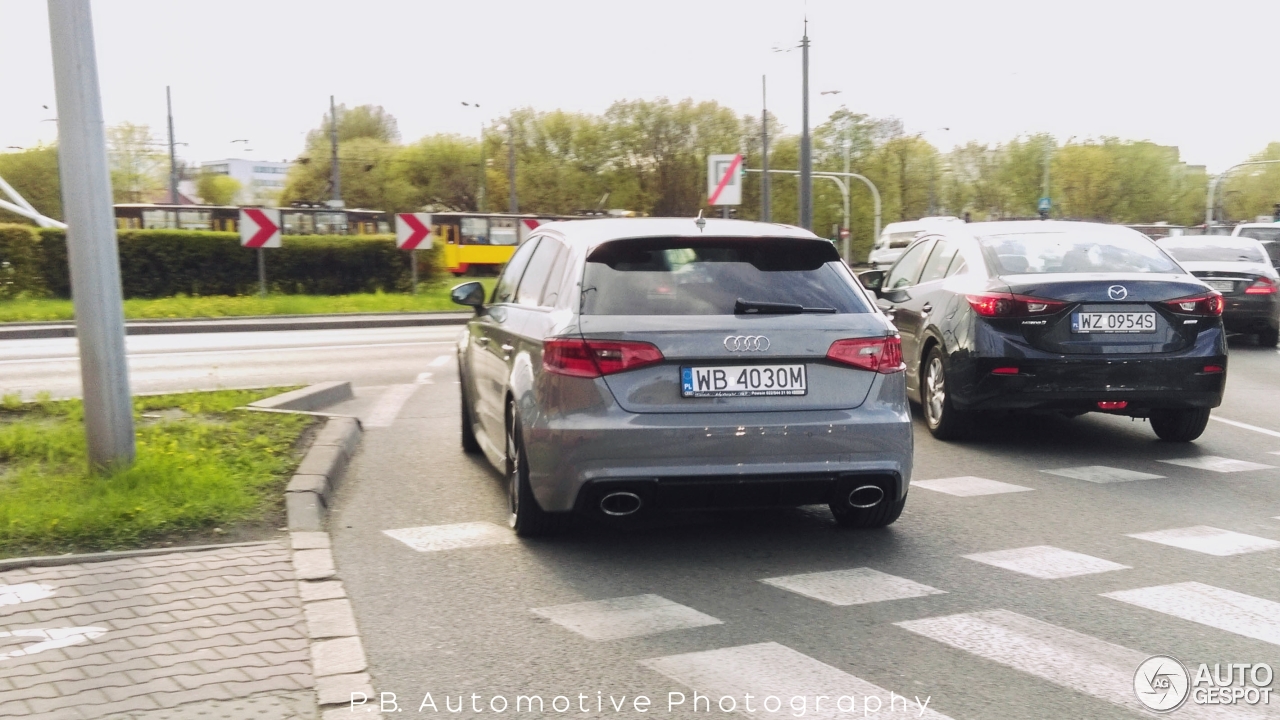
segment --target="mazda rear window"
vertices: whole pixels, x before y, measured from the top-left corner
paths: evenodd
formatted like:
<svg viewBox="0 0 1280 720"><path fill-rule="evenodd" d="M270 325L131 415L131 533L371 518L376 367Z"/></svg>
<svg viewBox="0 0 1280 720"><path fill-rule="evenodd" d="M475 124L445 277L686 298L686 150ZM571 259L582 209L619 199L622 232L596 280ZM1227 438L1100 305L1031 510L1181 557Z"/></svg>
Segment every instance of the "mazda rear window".
<svg viewBox="0 0 1280 720"><path fill-rule="evenodd" d="M1050 232L992 235L979 238L984 253L997 274L1102 273L1182 273L1181 269L1147 237L1135 231L1123 229L1115 232Z"/></svg>
<svg viewBox="0 0 1280 720"><path fill-rule="evenodd" d="M587 258L583 281L582 313L588 315L733 315L738 299L759 303L775 303L834 309L838 313L866 313L872 310L831 243L821 240L740 238L648 238L614 241L597 247Z"/></svg>
<svg viewBox="0 0 1280 720"><path fill-rule="evenodd" d="M1266 263L1268 259L1255 241L1226 238L1210 240L1200 237L1169 239L1160 242L1160 247L1180 262L1229 262Z"/></svg>

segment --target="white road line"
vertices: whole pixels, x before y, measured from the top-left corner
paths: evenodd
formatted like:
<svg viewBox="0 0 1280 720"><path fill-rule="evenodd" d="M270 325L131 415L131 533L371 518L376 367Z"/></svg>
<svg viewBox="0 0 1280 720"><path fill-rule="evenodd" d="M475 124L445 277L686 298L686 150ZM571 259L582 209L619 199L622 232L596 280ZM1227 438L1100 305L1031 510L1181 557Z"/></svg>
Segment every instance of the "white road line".
<svg viewBox="0 0 1280 720"><path fill-rule="evenodd" d="M509 530L487 522L470 522L464 523L384 530L384 534L403 543L418 552L432 552L504 544L512 544L516 542L514 534Z"/></svg>
<svg viewBox="0 0 1280 720"><path fill-rule="evenodd" d="M650 635L676 630L723 624L721 620L654 594L577 603L531 609L533 612L573 632L598 641Z"/></svg>
<svg viewBox="0 0 1280 720"><path fill-rule="evenodd" d="M931 697L913 688L911 697L904 697L777 643L767 642L756 644L642 660L644 665L693 689L696 695L686 697L681 693L682 702L671 709L676 716L695 717L693 710L696 697L697 712L725 714L736 711L750 717L776 718L801 716L808 720L830 720L854 717L927 718L934 720L951 720L928 706ZM668 710L670 706L659 703L653 709L660 712Z"/></svg>
<svg viewBox="0 0 1280 720"><path fill-rule="evenodd" d="M193 356L269 353L328 350L359 349L437 345L453 345L454 341L415 341L411 342L359 344L341 345L287 346L267 348L165 352L126 354L127 359L161 358ZM2 365L61 361L79 361L79 355L0 360Z"/></svg>
<svg viewBox="0 0 1280 720"><path fill-rule="evenodd" d="M415 380L415 384L434 384L431 379L433 374L430 372L423 372L418 374Z"/></svg>
<svg viewBox="0 0 1280 720"><path fill-rule="evenodd" d="M991 610L979 612L895 623L900 627L950 646L1029 674L1060 686L1150 716L1134 692L1134 676L1139 666L1150 655L1006 610ZM1202 706L1189 702L1176 712L1178 718L1236 718L1273 716L1269 711L1255 711L1243 706Z"/></svg>
<svg viewBox="0 0 1280 720"><path fill-rule="evenodd" d="M1209 419L1240 428L1256 432L1274 437L1280 438L1280 432L1256 426L1211 415Z"/></svg>
<svg viewBox="0 0 1280 720"><path fill-rule="evenodd" d="M382 394L362 420L363 426L372 428L388 427L393 423L403 406L419 387L418 383L389 386Z"/></svg>
<svg viewBox="0 0 1280 720"><path fill-rule="evenodd" d="M0 638L28 638L39 641L1 654L0 660L16 658L40 653L49 650L80 644L97 638L108 632L108 628L92 626L93 627L67 627L17 630L10 632L0 632Z"/></svg>
<svg viewBox="0 0 1280 720"><path fill-rule="evenodd" d="M1269 550L1280 548L1280 542L1269 539L1206 526L1194 526L1190 527L1132 534L1127 536L1216 556L1227 556L1245 553Z"/></svg>
<svg viewBox="0 0 1280 720"><path fill-rule="evenodd" d="M852 569L811 573L761 579L761 582L836 606L845 606L942 594L946 592L906 579L863 567Z"/></svg>
<svg viewBox="0 0 1280 720"><path fill-rule="evenodd" d="M10 605L39 600L50 597L56 593L56 589L52 586L38 583L24 583L12 585L0 585L0 606Z"/></svg>
<svg viewBox="0 0 1280 720"><path fill-rule="evenodd" d="M1065 468L1053 470L1042 470L1044 473L1101 484L1153 479L1162 479L1164 476L1105 466L1083 466L1079 467Z"/></svg>
<svg viewBox="0 0 1280 720"><path fill-rule="evenodd" d="M1190 458L1169 459L1161 460L1159 462L1215 472L1226 473L1268 469L1273 469L1275 466L1216 456L1207 455Z"/></svg>
<svg viewBox="0 0 1280 720"><path fill-rule="evenodd" d="M1246 637L1280 645L1280 603L1196 582L1183 582L1174 584L1107 593L1102 596Z"/></svg>
<svg viewBox="0 0 1280 720"><path fill-rule="evenodd" d="M446 365L454 359L452 355L442 355L432 360L429 364L430 367L440 367Z"/></svg>
<svg viewBox="0 0 1280 720"><path fill-rule="evenodd" d="M1130 567L1103 559L1050 546L1034 546L1021 548L973 554L962 556L967 559L1042 579L1057 579L1125 569Z"/></svg>
<svg viewBox="0 0 1280 720"><path fill-rule="evenodd" d="M956 496L965 497L1028 491L1034 490L1030 488L974 476L962 476L958 477L911 482L912 486Z"/></svg>

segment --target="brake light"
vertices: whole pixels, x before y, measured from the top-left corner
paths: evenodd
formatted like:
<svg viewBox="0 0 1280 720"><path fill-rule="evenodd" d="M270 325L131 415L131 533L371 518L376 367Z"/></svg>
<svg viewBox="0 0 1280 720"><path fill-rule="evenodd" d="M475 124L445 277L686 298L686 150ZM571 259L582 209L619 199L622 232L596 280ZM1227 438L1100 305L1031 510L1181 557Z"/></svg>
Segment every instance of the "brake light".
<svg viewBox="0 0 1280 720"><path fill-rule="evenodd" d="M595 340L585 340L578 338L551 338L543 342L543 366L546 371L557 374L575 377L593 378L639 368L661 362L664 358L660 350L650 343Z"/></svg>
<svg viewBox="0 0 1280 720"><path fill-rule="evenodd" d="M996 367L990 372L997 375L1015 375L1019 374L1019 368L1015 367Z"/></svg>
<svg viewBox="0 0 1280 720"><path fill-rule="evenodd" d="M1207 316L1221 316L1223 311L1224 303L1222 295L1216 291L1205 295L1195 295L1164 302L1165 306L1178 313Z"/></svg>
<svg viewBox="0 0 1280 720"><path fill-rule="evenodd" d="M1203 373L1210 374L1216 374L1223 373L1225 370L1223 366L1217 365L1206 365L1203 369Z"/></svg>
<svg viewBox="0 0 1280 720"><path fill-rule="evenodd" d="M984 317L1008 317L1052 314L1065 306L1066 302L1005 293L984 293L973 295L967 295L966 299L977 314Z"/></svg>
<svg viewBox="0 0 1280 720"><path fill-rule="evenodd" d="M826 356L830 360L862 369L885 374L889 374L903 370L902 355L900 338L896 335L877 338L843 339L832 343Z"/></svg>
<svg viewBox="0 0 1280 720"><path fill-rule="evenodd" d="M1245 294L1252 295L1262 295L1275 294L1280 291L1280 287L1278 287L1275 281L1265 277L1259 277L1245 289Z"/></svg>
<svg viewBox="0 0 1280 720"><path fill-rule="evenodd" d="M1097 407L1101 410L1119 410L1127 408L1127 401L1097 401Z"/></svg>

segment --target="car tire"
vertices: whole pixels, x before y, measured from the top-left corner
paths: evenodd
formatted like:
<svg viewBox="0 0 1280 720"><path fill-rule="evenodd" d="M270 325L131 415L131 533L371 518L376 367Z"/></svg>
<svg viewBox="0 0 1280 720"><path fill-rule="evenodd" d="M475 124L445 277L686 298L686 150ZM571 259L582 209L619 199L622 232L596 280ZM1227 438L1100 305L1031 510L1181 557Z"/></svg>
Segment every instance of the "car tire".
<svg viewBox="0 0 1280 720"><path fill-rule="evenodd" d="M853 508L844 503L830 502L829 507L838 526L856 529L872 529L885 527L896 521L900 516L905 506L906 496L898 500L891 502L883 502L871 508Z"/></svg>
<svg viewBox="0 0 1280 720"><path fill-rule="evenodd" d="M1169 442L1189 442L1195 440L1205 431L1210 415L1210 408L1196 408L1192 409L1156 409L1151 411L1150 422L1153 430L1161 440Z"/></svg>
<svg viewBox="0 0 1280 720"><path fill-rule="evenodd" d="M553 534L561 529L564 518L563 514L545 512L538 504L529 484L527 459L525 455L520 424L511 407L508 417L512 420L508 423L507 436L507 484L509 508L509 525L519 537L540 537Z"/></svg>
<svg viewBox="0 0 1280 720"><path fill-rule="evenodd" d="M470 405L465 388L467 384L464 377L459 385L462 389L460 393L461 405L461 443L463 451L468 454L478 454L482 450L474 433L474 428L471 420Z"/></svg>
<svg viewBox="0 0 1280 720"><path fill-rule="evenodd" d="M1272 328L1268 327L1259 332L1257 336L1259 346L1268 347L1274 348L1280 345L1280 329Z"/></svg>
<svg viewBox="0 0 1280 720"><path fill-rule="evenodd" d="M941 348L936 346L929 351L921 370L920 388L921 394L921 408L927 428L934 437L941 440L954 440L962 437L968 421L967 414L955 409L946 390L946 366Z"/></svg>

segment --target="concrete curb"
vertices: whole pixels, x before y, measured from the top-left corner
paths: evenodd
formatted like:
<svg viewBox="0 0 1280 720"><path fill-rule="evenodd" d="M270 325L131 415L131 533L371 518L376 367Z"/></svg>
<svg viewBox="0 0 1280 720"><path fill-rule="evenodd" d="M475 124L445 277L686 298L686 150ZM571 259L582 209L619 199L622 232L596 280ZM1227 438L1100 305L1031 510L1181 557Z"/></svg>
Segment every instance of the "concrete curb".
<svg viewBox="0 0 1280 720"><path fill-rule="evenodd" d="M301 411L313 411L354 398L351 383L347 381L331 381L316 384L260 400L249 404L251 408Z"/></svg>
<svg viewBox="0 0 1280 720"><path fill-rule="evenodd" d="M188 546L176 546L161 548L152 548L124 551L108 551L96 553L74 554L12 558L0 560L0 571L5 571L30 567L52 567L77 564L101 562L122 559L163 555L177 553L208 551L228 548L257 546L271 544L277 540L265 540L235 543Z"/></svg>
<svg viewBox="0 0 1280 720"><path fill-rule="evenodd" d="M261 316L230 318L186 319L164 319L133 321L126 323L126 335L305 330L384 328L466 324L473 313L366 313L345 315L289 316ZM75 322L64 321L45 323L0 323L0 339L38 339L76 336Z"/></svg>
<svg viewBox="0 0 1280 720"><path fill-rule="evenodd" d="M349 461L356 450L362 431L359 419L349 417L330 417L302 460L286 489L287 524L290 531L318 532L323 530L325 517L333 494Z"/></svg>
<svg viewBox="0 0 1280 720"><path fill-rule="evenodd" d="M317 703L323 720L352 715L353 702L361 702L354 712L364 714L377 707L365 704L375 696L368 671L368 665L351 604L341 580L336 577L336 569L332 557L330 535L325 532L290 532L294 566L308 634Z"/></svg>

